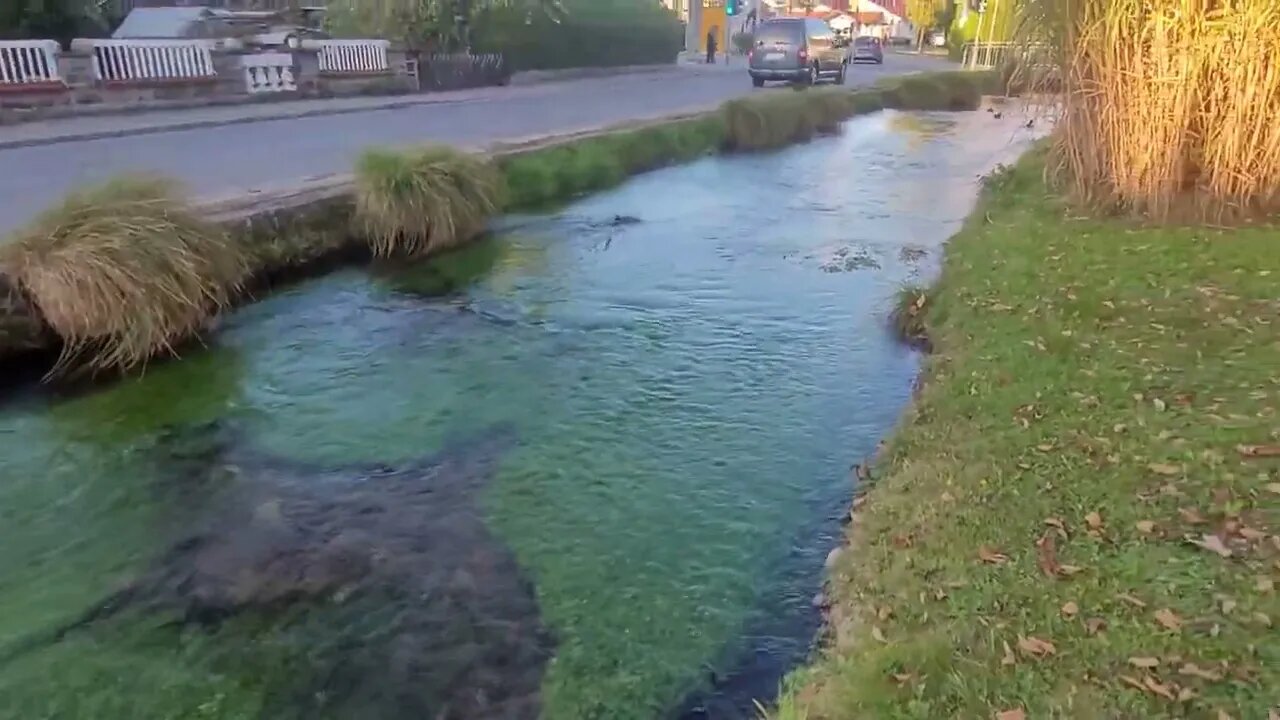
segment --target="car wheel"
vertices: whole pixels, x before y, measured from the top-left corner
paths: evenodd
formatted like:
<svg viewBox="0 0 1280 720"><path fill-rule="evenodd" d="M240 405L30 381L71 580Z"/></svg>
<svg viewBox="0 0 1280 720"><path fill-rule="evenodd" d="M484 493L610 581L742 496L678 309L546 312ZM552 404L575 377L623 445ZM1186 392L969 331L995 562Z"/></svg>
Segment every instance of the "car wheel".
<svg viewBox="0 0 1280 720"><path fill-rule="evenodd" d="M818 66L815 62L809 69L808 75L805 82L806 85L816 85L820 76Z"/></svg>
<svg viewBox="0 0 1280 720"><path fill-rule="evenodd" d="M752 77L752 83L754 87L759 88L764 87L765 83L764 78L758 77Z"/></svg>

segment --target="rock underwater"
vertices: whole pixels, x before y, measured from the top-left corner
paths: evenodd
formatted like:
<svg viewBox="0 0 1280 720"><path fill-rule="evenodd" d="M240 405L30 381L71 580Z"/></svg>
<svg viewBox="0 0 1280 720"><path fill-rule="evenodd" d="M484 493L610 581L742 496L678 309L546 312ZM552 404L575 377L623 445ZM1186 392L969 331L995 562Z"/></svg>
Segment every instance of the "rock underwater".
<svg viewBox="0 0 1280 720"><path fill-rule="evenodd" d="M308 659L295 687L274 692L270 717L412 718L533 720L539 716L541 679L554 650L554 640L542 622L534 588L511 552L488 528L476 501L516 441L515 429L501 425L449 443L438 453L402 466L320 467L258 455L219 426L196 429L217 439L192 442L181 432L159 442L161 473L184 494L202 494L201 486L219 488L198 522L165 548L141 575L73 621L23 646L51 642L128 613L162 613L181 625L214 628L241 614L297 612L314 617L307 632L288 635Z"/></svg>

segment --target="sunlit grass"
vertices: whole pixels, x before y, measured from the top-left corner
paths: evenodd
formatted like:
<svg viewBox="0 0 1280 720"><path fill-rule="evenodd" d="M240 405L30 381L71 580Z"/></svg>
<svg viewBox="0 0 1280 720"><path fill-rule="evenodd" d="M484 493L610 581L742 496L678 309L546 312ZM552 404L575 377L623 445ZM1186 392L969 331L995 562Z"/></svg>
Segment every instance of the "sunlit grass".
<svg viewBox="0 0 1280 720"><path fill-rule="evenodd" d="M950 242L943 275L932 296L927 327L934 346L922 391L879 465L865 502L856 510L846 552L832 572L830 638L818 664L793 678L777 712L779 718L906 718L1079 717L1266 717L1280 683L1280 644L1270 642L1280 610L1274 587L1280 555L1280 459L1260 456L1280 450L1280 344L1277 229L1149 229L1075 217L1045 189L1042 157L1032 156L994 182L966 228Z"/></svg>

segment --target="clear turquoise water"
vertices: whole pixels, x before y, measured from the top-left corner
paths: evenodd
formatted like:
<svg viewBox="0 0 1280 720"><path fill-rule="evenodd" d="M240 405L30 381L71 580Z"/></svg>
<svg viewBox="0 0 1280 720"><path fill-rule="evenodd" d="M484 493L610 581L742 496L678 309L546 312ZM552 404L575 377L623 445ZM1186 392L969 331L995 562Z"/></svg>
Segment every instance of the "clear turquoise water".
<svg viewBox="0 0 1280 720"><path fill-rule="evenodd" d="M955 119L887 114L853 120L844 134L771 155L712 159L644 176L547 216L507 218L484 243L424 267L349 270L288 289L232 315L206 350L150 369L143 377L72 397L31 392L0 405L0 524L0 648L17 648L0 663L0 705L14 718L412 717L413 702L379 697L325 704L335 656L396 636L398 609L417 600L366 594L349 603L319 602L267 613L247 611L213 628L176 624L143 610L120 613L46 642L22 643L78 616L153 560L185 528L198 525L224 489L183 477L170 459L174 433L199 443L204 422L237 428L238 443L297 466L338 468L356 463L403 465L498 423L511 423L519 439L474 497L477 516L533 583L541 619L556 640L532 706L548 718L654 718L706 704L710 716L729 716L772 689L781 671L804 656L816 625L810 604L852 490L848 469L890 429L909 396L918 358L889 338L883 317L898 285L933 271L943 241L967 211L976 177L995 155L976 151ZM466 661L422 643L408 650L442 673ZM360 669L373 682L384 671L373 661ZM438 294L441 273L453 275L452 292ZM323 498L328 478L305 489ZM404 697L428 692L409 682ZM612 227L619 214L640 222Z"/></svg>

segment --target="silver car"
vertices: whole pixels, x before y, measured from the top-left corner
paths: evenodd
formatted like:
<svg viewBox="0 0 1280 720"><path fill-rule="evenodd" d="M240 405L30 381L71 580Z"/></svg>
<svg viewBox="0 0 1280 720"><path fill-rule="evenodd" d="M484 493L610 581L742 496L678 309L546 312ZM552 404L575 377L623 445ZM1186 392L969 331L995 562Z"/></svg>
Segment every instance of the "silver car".
<svg viewBox="0 0 1280 720"><path fill-rule="evenodd" d="M823 79L829 79L838 84L843 84L847 67L845 45L826 22L815 18L779 18L760 23L754 34L754 43L749 53L749 70L754 86L761 87L768 81L784 81L814 84Z"/></svg>
<svg viewBox="0 0 1280 720"><path fill-rule="evenodd" d="M867 36L854 38L851 55L851 62L856 63L862 61L874 62L882 65L884 61L883 43L879 38Z"/></svg>

